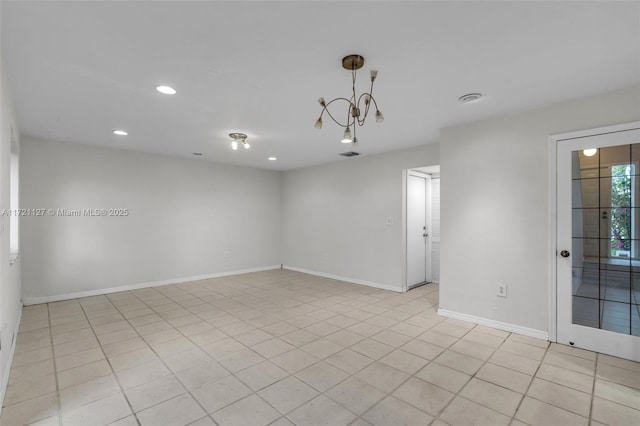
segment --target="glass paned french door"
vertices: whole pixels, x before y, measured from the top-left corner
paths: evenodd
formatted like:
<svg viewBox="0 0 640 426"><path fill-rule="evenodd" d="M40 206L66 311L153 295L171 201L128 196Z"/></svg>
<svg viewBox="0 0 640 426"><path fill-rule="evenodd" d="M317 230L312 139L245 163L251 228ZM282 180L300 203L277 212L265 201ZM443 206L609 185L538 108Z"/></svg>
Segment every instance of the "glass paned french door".
<svg viewBox="0 0 640 426"><path fill-rule="evenodd" d="M559 255L557 264L558 282L558 340L606 353L616 352L616 346L626 345L626 349L613 355L640 358L640 310L640 130L558 141L558 185L558 242Z"/></svg>

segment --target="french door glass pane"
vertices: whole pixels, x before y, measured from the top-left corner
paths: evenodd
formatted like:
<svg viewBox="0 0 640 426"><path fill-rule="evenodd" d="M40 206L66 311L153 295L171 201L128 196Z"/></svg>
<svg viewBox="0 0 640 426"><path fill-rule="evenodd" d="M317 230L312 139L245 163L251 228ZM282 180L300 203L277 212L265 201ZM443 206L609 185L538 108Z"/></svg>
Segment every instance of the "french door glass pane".
<svg viewBox="0 0 640 426"><path fill-rule="evenodd" d="M640 197L640 144L597 148L596 152L574 151L572 157L572 264L573 268L572 305L572 319L575 324L627 334L640 335L640 224L640 206L637 201Z"/></svg>

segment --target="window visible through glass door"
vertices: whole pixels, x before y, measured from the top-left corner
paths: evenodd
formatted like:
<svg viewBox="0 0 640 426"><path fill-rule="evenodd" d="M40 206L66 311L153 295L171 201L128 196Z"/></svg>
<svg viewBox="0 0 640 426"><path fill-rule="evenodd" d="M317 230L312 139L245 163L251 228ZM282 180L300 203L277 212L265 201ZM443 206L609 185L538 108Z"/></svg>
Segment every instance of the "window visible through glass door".
<svg viewBox="0 0 640 426"><path fill-rule="evenodd" d="M637 201L639 196L638 175L640 160L640 143L600 148L596 150L574 151L572 156L573 182L572 198L573 214L573 323L580 325L627 334L640 335L640 251L639 218Z"/></svg>

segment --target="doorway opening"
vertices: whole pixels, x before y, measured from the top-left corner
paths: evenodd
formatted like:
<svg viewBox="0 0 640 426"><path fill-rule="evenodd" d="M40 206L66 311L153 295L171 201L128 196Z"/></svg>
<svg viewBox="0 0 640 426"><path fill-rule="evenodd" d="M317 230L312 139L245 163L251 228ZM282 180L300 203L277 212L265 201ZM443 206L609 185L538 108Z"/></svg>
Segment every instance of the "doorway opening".
<svg viewBox="0 0 640 426"><path fill-rule="evenodd" d="M403 234L405 253L405 264L404 285L405 291L429 283L438 283L440 278L440 166L427 166L405 170L403 177Z"/></svg>

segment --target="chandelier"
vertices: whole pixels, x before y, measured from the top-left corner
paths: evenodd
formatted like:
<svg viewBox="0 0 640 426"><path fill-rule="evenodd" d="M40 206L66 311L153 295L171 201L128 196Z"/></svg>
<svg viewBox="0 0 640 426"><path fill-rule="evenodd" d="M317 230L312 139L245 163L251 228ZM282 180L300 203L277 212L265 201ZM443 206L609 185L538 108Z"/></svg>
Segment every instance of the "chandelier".
<svg viewBox="0 0 640 426"><path fill-rule="evenodd" d="M247 135L243 133L230 133L229 136L232 139L231 146L233 150L237 150L239 145L241 144L245 149L249 149L250 148L250 144L246 141L247 137Z"/></svg>
<svg viewBox="0 0 640 426"><path fill-rule="evenodd" d="M321 129L323 124L322 117L325 112L337 124L345 129L341 142L346 144L349 143L357 144L356 130L358 126L363 126L368 115L371 104L375 106L376 113L375 114L376 122L382 122L384 118L378 107L377 103L372 95L374 82L377 76L377 70L370 70L370 76L371 84L370 91L357 96L355 88L357 75L357 70L363 67L364 63L364 57L355 54L347 56L342 59L342 65L344 69L352 71L352 93L350 98L339 97L327 102L322 97L317 100L322 108L321 113L315 124L315 128ZM329 110L329 106L336 101L346 101L348 104L346 114L346 124L337 120Z"/></svg>

